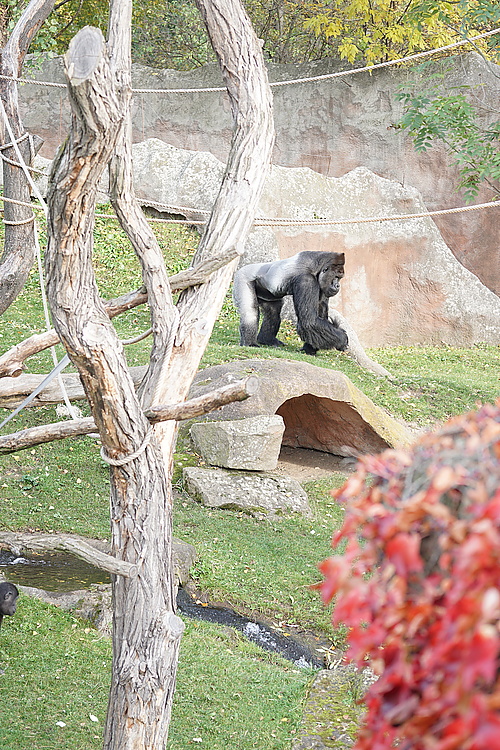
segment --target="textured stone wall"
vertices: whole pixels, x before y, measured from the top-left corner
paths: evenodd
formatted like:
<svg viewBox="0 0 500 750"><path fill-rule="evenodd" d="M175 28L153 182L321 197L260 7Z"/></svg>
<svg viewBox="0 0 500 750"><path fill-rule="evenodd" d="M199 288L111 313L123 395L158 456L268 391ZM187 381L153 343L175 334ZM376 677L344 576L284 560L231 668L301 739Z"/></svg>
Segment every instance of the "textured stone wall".
<svg viewBox="0 0 500 750"><path fill-rule="evenodd" d="M460 195L455 190L458 175L441 146L437 146L423 154L416 154L408 137L393 128L401 113L401 105L394 99L399 86L415 75L408 69L387 68L371 73L361 73L342 78L274 87L274 108L277 136L273 160L275 164L290 167L308 167L328 177L339 177L361 165L381 176L417 188L429 210L464 205ZM210 152L225 161L231 136L230 102L224 92L207 93L135 94L133 105L134 142L155 137L179 148ZM457 258L492 290L500 295L500 224L497 208L436 218L436 223L445 241ZM69 110L65 90L29 85L20 86L20 98L25 125L46 140L41 154L50 158L68 130ZM434 65L446 67L446 87L467 83L478 99L498 108L500 100L500 68L486 64L478 55L473 53L449 58ZM133 81L134 88L196 88L221 85L218 69L210 66L189 72L166 71L134 66ZM315 64L270 66L270 79L274 81L307 77L335 71L338 62L323 59ZM36 75L39 80L63 81L61 60L48 61ZM488 200L491 194L483 192L477 202Z"/></svg>

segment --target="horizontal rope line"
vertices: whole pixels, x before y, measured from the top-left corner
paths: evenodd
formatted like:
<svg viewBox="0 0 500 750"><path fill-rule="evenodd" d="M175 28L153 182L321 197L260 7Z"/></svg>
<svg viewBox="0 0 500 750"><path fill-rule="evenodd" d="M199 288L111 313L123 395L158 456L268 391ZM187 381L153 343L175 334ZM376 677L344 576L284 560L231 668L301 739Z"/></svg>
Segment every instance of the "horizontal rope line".
<svg viewBox="0 0 500 750"><path fill-rule="evenodd" d="M284 80L285 81L270 82L270 87L277 87L289 85L313 82L347 76L400 64L410 61L414 61L428 56L453 49L494 35L500 32L500 28L496 28L490 31L437 48L435 48L401 58L352 69L303 78ZM132 93L145 94L178 94L220 92L227 90L225 86L218 87L174 89L132 89ZM66 83L59 83L0 75L0 79L42 86L61 88L67 88Z"/></svg>
<svg viewBox="0 0 500 750"><path fill-rule="evenodd" d="M306 219L270 218L257 217L254 221L254 226L326 226L360 224L417 219L450 214L461 213L495 207L500 207L500 201L493 201L469 206L442 209L418 213L389 216L365 217L367 218L331 220L327 219ZM149 222L194 225L204 225L207 221L193 221L186 219L166 219L146 217ZM11 203L37 209L44 210L41 206L34 203L29 203L7 198L0 196L0 200ZM96 213L95 217L113 220L117 220L116 215L101 213ZM180 207L167 206L156 202L156 206L172 209L177 209L181 213ZM190 208L184 209L202 214L206 211Z"/></svg>

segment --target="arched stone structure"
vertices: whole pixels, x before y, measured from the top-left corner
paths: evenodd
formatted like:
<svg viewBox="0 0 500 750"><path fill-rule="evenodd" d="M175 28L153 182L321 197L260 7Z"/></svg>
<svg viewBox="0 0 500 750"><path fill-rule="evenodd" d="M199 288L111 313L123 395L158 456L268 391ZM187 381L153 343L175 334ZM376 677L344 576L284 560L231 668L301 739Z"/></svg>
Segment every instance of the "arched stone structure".
<svg viewBox="0 0 500 750"><path fill-rule="evenodd" d="M190 391L190 397L195 397L254 373L259 378L259 388L257 393L245 401L229 404L206 416L207 420L223 420L240 419L261 414L279 414L285 421L284 446L309 448L343 456L366 453L378 453L389 447L407 446L414 439L409 428L394 419L362 393L343 373L302 362L280 359L246 359L206 368L197 374ZM188 425L182 425L180 434L185 434Z"/></svg>

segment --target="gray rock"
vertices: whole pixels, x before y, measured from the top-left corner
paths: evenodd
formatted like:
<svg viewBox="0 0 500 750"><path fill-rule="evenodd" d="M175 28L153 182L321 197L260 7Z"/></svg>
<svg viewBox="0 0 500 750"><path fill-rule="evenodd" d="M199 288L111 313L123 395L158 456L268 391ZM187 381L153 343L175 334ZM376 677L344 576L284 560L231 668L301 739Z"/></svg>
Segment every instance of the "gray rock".
<svg viewBox="0 0 500 750"><path fill-rule="evenodd" d="M346 275L341 284L341 292L331 301L357 333L361 346L432 344L445 343L454 346L469 346L479 342L500 344L500 299L473 274L457 261L431 218L425 216L426 207L418 190L379 176L365 167L358 167L338 178L321 175L308 168L290 168L273 166L266 181L258 212L260 217L281 217L304 222L319 217L334 221L396 216L411 213L424 215L417 219L326 226L298 225L274 228L275 243L269 240L269 227L261 238L262 246L258 251L259 236L255 235L243 253L242 263L286 257L305 249L346 251ZM195 209L209 210L214 202L225 166L210 153L177 149L155 138L133 145L134 181L138 195L143 202L154 201L186 207L183 213L189 218L200 218Z"/></svg>
<svg viewBox="0 0 500 750"><path fill-rule="evenodd" d="M285 426L282 418L277 415L260 415L238 420L194 423L190 430L191 437L196 448L206 462L212 465L227 468L246 470L258 470L267 471L275 469L277 465Z"/></svg>
<svg viewBox="0 0 500 750"><path fill-rule="evenodd" d="M300 64L267 64L271 81L317 78L306 83L273 88L275 122L277 135L274 160L284 167L309 167L321 174L337 177L360 165L367 167L374 173L419 190L427 207L434 209L463 204L462 196L457 193L457 167L443 144L435 143L432 148L420 153L415 150L407 133L394 127L403 113L403 103L396 97L402 86L425 90L432 75L443 93L465 84L478 100L498 101L500 82L499 67L474 51L431 61L425 72L418 67L398 66L337 78L321 77L350 66L332 57ZM231 107L226 92L215 91L198 94L134 94L132 101L133 143L154 137L178 147L210 152L225 163L232 135ZM500 265L498 261L498 220L493 209L434 217L435 221L456 256L492 290L500 294ZM70 118L70 107L65 90L24 83L19 89L21 115L27 130L45 138L43 155L53 157L56 148L66 136ZM191 89L222 86L219 65L205 65L189 71L160 70L134 64L132 70L134 89ZM292 253L289 242L297 249L337 249L336 244L349 227L325 227L323 233L312 233L306 226L300 237L289 237L287 227L281 233L282 252ZM28 59L22 73L46 81L64 82L62 57L37 62L36 71ZM372 268L398 249L379 243L380 224L373 224L371 231ZM494 107L478 108L480 127L484 128L495 119ZM491 200L491 191L485 186L478 196L478 204ZM282 216L280 196L276 195L272 216ZM355 256L358 248L348 244Z"/></svg>
<svg viewBox="0 0 500 750"><path fill-rule="evenodd" d="M331 302L333 315L336 310L347 319L357 335L361 346L387 346L443 343L454 346L468 346L482 342L497 345L500 341L500 299L457 260L445 242L432 218L425 216L427 209L417 189L379 176L362 165L339 177L327 177L305 167L295 168L272 166L257 210L261 219L280 217L306 223L280 227L256 227L243 252L242 263L287 257L301 250L333 250L346 253L346 274L339 293ZM194 220L206 217L214 202L224 173L224 164L210 153L176 148L158 139L151 138L133 146L134 184L138 198L145 205L157 202L180 208L172 210ZM351 224L307 225L308 221L319 217L331 221L364 221ZM375 221L378 217L398 216L414 213L422 216L411 220Z"/></svg>
<svg viewBox="0 0 500 750"><path fill-rule="evenodd" d="M291 513L301 513L307 516L311 515L306 493L298 482L290 478L267 474L260 474L191 467L186 467L183 472L184 487L190 495L207 507L228 509L240 511L259 517L266 515L276 516Z"/></svg>
<svg viewBox="0 0 500 750"><path fill-rule="evenodd" d="M258 377L259 385L257 392L245 401L226 405L210 414L209 420L237 420L258 415L281 415L285 425L282 444L289 447L313 449L340 456L352 457L358 454L380 452L389 447L403 447L413 442L413 436L408 427L394 419L359 390L343 373L304 362L280 359L268 360L249 359L235 361L207 368L197 373L189 393L191 399L251 375ZM184 437L188 428L181 424L180 433Z"/></svg>

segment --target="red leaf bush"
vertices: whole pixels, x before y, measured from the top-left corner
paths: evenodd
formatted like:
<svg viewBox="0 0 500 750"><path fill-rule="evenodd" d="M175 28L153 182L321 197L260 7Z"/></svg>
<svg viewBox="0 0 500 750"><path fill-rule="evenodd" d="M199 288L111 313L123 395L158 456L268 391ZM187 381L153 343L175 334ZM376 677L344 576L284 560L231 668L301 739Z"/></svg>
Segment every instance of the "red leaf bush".
<svg viewBox="0 0 500 750"><path fill-rule="evenodd" d="M383 750L393 747L410 750L500 750L500 401L448 422L440 431L427 434L408 452L389 450L380 455L363 457L355 474L334 495L347 509L344 525L332 540L334 550L346 539L346 551L324 561L319 568L325 577L319 588L325 603L336 597L332 623L349 626L347 657L364 667L368 662L379 678L365 694L367 711L355 746L356 750Z"/></svg>

